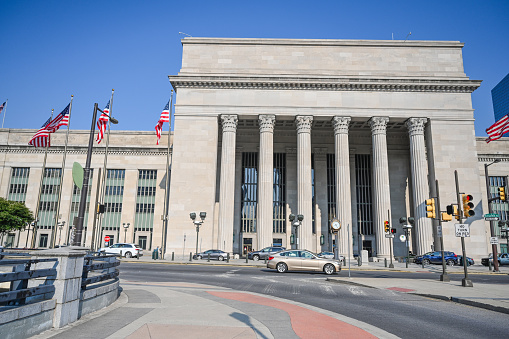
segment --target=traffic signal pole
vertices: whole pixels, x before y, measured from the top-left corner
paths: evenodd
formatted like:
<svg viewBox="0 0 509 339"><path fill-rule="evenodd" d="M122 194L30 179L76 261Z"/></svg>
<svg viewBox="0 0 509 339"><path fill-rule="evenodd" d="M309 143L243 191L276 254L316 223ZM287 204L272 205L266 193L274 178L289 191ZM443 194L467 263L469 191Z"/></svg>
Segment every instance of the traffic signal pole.
<svg viewBox="0 0 509 339"><path fill-rule="evenodd" d="M442 266L442 273L440 276L440 281L448 282L451 280L450 279L446 271L446 264L444 254L443 232L442 225L442 221L440 207L440 202L439 187L438 180L436 180L436 197L438 209L438 225L440 244L441 248Z"/></svg>
<svg viewBox="0 0 509 339"><path fill-rule="evenodd" d="M473 287L473 283L472 282L468 277L467 263L468 261L466 256L465 243L463 235L461 238L462 252L463 257L462 261L463 261L464 272L465 276L462 280L462 286L465 287ZM459 187L458 175L457 170L454 171L455 175L456 192L457 196L458 209L459 221L461 225L463 222L463 209L462 207L460 194Z"/></svg>
<svg viewBox="0 0 509 339"><path fill-rule="evenodd" d="M484 164L485 170L486 192L487 196L488 208L490 215L492 212L492 206L490 196L489 176L488 173L488 164ZM496 244L492 244L493 261L494 267L494 272L499 272L499 267L497 257L498 259L498 251L497 246ZM490 229L491 237L495 237L494 226L494 221L490 221Z"/></svg>

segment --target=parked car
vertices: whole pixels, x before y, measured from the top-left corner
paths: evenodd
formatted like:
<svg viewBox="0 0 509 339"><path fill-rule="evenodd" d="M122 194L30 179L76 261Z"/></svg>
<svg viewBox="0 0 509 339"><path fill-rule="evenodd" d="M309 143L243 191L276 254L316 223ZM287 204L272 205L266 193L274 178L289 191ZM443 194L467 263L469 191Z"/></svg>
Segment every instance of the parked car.
<svg viewBox="0 0 509 339"><path fill-rule="evenodd" d="M325 252L318 253L317 256L321 258L332 259L334 259L334 254L333 252L323 251ZM338 255L340 261L343 262L344 260L344 256L342 255Z"/></svg>
<svg viewBox="0 0 509 339"><path fill-rule="evenodd" d="M321 271L328 275L330 275L341 271L341 264L338 260L322 258L317 257L316 255L306 250L288 250L272 254L268 259L267 268L275 269L280 273L284 273L288 271Z"/></svg>
<svg viewBox="0 0 509 339"><path fill-rule="evenodd" d="M419 264L424 263L424 265L435 264L442 264L442 260L441 251L435 251L433 252L428 252L422 255L419 255L414 258L414 263ZM444 258L447 265L452 266L457 264L457 255L453 252L448 251L444 251Z"/></svg>
<svg viewBox="0 0 509 339"><path fill-rule="evenodd" d="M208 258L210 254L210 259L212 259L222 261L226 259L227 257L227 253L223 251L219 250L212 249L202 252L198 253L193 256L194 259L208 259Z"/></svg>
<svg viewBox="0 0 509 339"><path fill-rule="evenodd" d="M262 249L262 250L251 252L248 253L248 259L252 259L252 260L256 261L267 258L271 255L278 252L285 250L287 248L283 247L274 246L272 247L267 247Z"/></svg>
<svg viewBox="0 0 509 339"><path fill-rule="evenodd" d="M111 254L118 254L127 258L135 257L139 258L143 255L143 251L140 247L139 245L131 243L118 243L108 247L100 248L99 251L100 253Z"/></svg>
<svg viewBox="0 0 509 339"><path fill-rule="evenodd" d="M4 249L3 246L0 246L0 253L3 253ZM3 259L4 256L2 255L0 255L0 260Z"/></svg>
<svg viewBox="0 0 509 339"><path fill-rule="evenodd" d="M509 265L509 254L507 253L500 253L498 257L498 261L499 265ZM482 258L481 260L481 264L485 266L488 266L488 262L491 262L493 265L493 255L491 252L488 258Z"/></svg>
<svg viewBox="0 0 509 339"><path fill-rule="evenodd" d="M462 257L463 259L462 255L457 255L457 260L456 264L462 266L463 266L462 261ZM475 263L473 259L469 257L467 257L468 265L466 266L474 265L474 263Z"/></svg>

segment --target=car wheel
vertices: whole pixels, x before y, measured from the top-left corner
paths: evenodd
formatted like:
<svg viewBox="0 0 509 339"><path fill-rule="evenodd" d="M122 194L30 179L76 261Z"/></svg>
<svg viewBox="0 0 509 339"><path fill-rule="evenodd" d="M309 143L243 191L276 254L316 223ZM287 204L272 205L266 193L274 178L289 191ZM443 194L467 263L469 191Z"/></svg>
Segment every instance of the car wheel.
<svg viewBox="0 0 509 339"><path fill-rule="evenodd" d="M324 273L328 275L333 275L331 274L335 273L335 269L333 265L331 264L326 264L323 269Z"/></svg>
<svg viewBox="0 0 509 339"><path fill-rule="evenodd" d="M283 273L287 272L288 268L286 264L281 262L276 265L277 272L282 273Z"/></svg>
<svg viewBox="0 0 509 339"><path fill-rule="evenodd" d="M453 266L455 265L455 261L452 259L448 259L446 262L447 265L449 266Z"/></svg>
<svg viewBox="0 0 509 339"><path fill-rule="evenodd" d="M220 261L224 261L224 257L223 256L219 256L218 259Z"/></svg>
<svg viewBox="0 0 509 339"><path fill-rule="evenodd" d="M196 258L200 260L202 259L202 256L201 255L197 255Z"/></svg>
<svg viewBox="0 0 509 339"><path fill-rule="evenodd" d="M423 259L422 261L424 265L430 265L430 260L428 259Z"/></svg>
<svg viewBox="0 0 509 339"><path fill-rule="evenodd" d="M125 253L125 257L127 258L131 258L132 257L132 253L128 251Z"/></svg>
<svg viewBox="0 0 509 339"><path fill-rule="evenodd" d="M254 255L253 258L254 261L259 261L260 258L259 255Z"/></svg>

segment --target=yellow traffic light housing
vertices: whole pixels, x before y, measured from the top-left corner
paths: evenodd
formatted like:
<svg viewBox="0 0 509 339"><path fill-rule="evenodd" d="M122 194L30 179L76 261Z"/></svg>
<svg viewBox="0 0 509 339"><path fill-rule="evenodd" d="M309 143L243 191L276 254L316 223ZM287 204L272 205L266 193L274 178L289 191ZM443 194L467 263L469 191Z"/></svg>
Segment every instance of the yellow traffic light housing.
<svg viewBox="0 0 509 339"><path fill-rule="evenodd" d="M473 200L473 196L468 194L464 194L462 195L463 207L463 211L465 218L471 217L475 215L475 212L473 211L474 205L472 201Z"/></svg>
<svg viewBox="0 0 509 339"><path fill-rule="evenodd" d="M452 221L452 215L445 212L442 212L442 221Z"/></svg>
<svg viewBox="0 0 509 339"><path fill-rule="evenodd" d="M390 232L390 228L389 221L384 221L384 227L385 233L389 233Z"/></svg>
<svg viewBox="0 0 509 339"><path fill-rule="evenodd" d="M506 187L500 187L498 188L499 192L500 200L502 201L506 201L505 188Z"/></svg>
<svg viewBox="0 0 509 339"><path fill-rule="evenodd" d="M433 198L429 199L428 199L425 201L427 214L426 213L427 218L436 218L436 212L435 203L435 199Z"/></svg>

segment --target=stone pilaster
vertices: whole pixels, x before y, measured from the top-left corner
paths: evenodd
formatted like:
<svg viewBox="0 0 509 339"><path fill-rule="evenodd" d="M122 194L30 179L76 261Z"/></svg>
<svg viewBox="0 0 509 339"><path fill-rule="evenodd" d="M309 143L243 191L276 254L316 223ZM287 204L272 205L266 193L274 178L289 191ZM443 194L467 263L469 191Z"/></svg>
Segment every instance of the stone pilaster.
<svg viewBox="0 0 509 339"><path fill-rule="evenodd" d="M257 225L257 240L258 246L257 251L272 244L273 222L273 138L275 122L275 115L259 115L260 142L258 177L258 202Z"/></svg>
<svg viewBox="0 0 509 339"><path fill-rule="evenodd" d="M425 146L424 129L427 119L425 118L410 118L405 122L409 132L412 181L413 192L415 227L413 234L415 238L416 250L416 254L422 254L431 250L431 245L433 241L432 223L430 219L426 217L426 209L425 200L429 198L429 186L427 168L427 163Z"/></svg>
<svg viewBox="0 0 509 339"><path fill-rule="evenodd" d="M218 248L229 253L233 253L233 235L234 213L235 179L235 164L236 142L236 131L238 119L237 115L221 115L222 129L222 144L220 182L219 213L218 238Z"/></svg>
<svg viewBox="0 0 509 339"><path fill-rule="evenodd" d="M296 116L297 134L297 173L298 207L297 214L302 214L304 218L298 232L299 243L297 248L304 249L313 250L312 217L312 188L311 165L311 125L313 120L313 116Z"/></svg>
<svg viewBox="0 0 509 339"><path fill-rule="evenodd" d="M351 119L350 117L336 116L333 119L335 141L336 193L336 205L337 217L341 223L341 229L339 233L339 253L347 257L352 257L353 245L348 246L348 242L351 241L348 236L347 229L348 224L352 230L351 197L350 172L350 161L348 132Z"/></svg>
<svg viewBox="0 0 509 339"><path fill-rule="evenodd" d="M384 225L384 220L390 220L390 191L386 132L387 125L389 117L372 117L370 120L372 135L373 159L373 191L374 227L376 234L376 253L378 258L386 258L390 257L389 239L385 238Z"/></svg>

